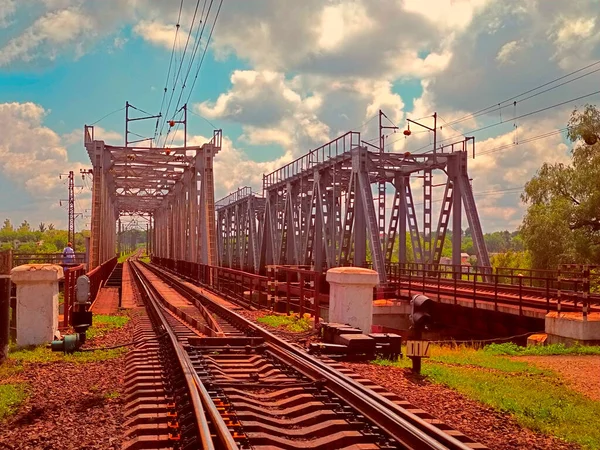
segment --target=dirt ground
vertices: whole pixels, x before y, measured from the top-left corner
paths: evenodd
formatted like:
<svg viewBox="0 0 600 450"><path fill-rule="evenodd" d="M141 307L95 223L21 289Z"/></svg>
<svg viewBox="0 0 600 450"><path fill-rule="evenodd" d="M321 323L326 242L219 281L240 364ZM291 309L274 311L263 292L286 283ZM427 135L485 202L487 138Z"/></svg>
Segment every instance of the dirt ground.
<svg viewBox="0 0 600 450"><path fill-rule="evenodd" d="M124 418L123 380L125 357L123 352L121 356L108 360L80 363L62 361L43 363L24 363L24 370L10 381L26 381L30 395L20 407L17 413L0 425L0 449L42 449L46 450L105 449L120 449ZM108 334L94 339L89 345L96 347L113 346L132 341L131 322L124 327L114 330Z"/></svg>
<svg viewBox="0 0 600 450"><path fill-rule="evenodd" d="M557 355L555 356L526 356L514 357L513 360L525 361L543 369L550 369L557 373L570 387L591 399L596 401L600 401L600 356L592 355L579 356Z"/></svg>
<svg viewBox="0 0 600 450"><path fill-rule="evenodd" d="M345 366L393 392L420 408L428 412L449 425L493 450L513 450L518 449L541 450L573 450L581 448L576 445L566 443L558 439L525 429L509 416L469 399L458 393L445 387L427 382L413 376L409 369L381 366L363 363L344 363Z"/></svg>

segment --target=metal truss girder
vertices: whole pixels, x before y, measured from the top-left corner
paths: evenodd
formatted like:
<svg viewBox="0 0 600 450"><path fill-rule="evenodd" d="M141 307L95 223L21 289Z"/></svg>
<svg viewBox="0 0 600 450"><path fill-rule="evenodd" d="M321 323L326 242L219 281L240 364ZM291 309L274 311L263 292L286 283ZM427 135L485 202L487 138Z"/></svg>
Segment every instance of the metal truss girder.
<svg viewBox="0 0 600 450"><path fill-rule="evenodd" d="M446 184L443 201L441 209L435 239L434 252L432 262L435 265L439 264L441 257L448 226L450 220L453 202L454 190L454 183L449 179Z"/></svg>
<svg viewBox="0 0 600 450"><path fill-rule="evenodd" d="M423 254L421 246L421 241L418 226L417 218L410 183L405 183L404 188L405 192L404 192L406 204L407 218L408 225L413 251L414 260L419 263L423 262Z"/></svg>
<svg viewBox="0 0 600 450"><path fill-rule="evenodd" d="M359 187L364 207L367 220L367 232L369 237L369 241L371 245L371 254L374 268L378 273L380 285L385 285L387 281L387 277L384 257L382 249L377 220L370 183L366 173L362 172L358 172Z"/></svg>
<svg viewBox="0 0 600 450"><path fill-rule="evenodd" d="M424 211L423 242L423 263L432 263L432 250L431 246L432 240L432 171L428 169L423 171L424 175L423 179L424 181L423 188L424 186L424 206L423 213Z"/></svg>

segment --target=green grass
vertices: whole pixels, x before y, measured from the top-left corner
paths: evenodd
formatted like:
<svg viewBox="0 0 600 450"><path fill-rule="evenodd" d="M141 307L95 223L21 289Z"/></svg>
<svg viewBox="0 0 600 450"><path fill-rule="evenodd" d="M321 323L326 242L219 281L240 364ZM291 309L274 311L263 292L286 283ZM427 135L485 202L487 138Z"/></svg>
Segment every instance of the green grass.
<svg viewBox="0 0 600 450"><path fill-rule="evenodd" d="M129 320L129 317L124 315L115 316L113 315L93 315L93 325L87 330L86 335L87 339L90 339L105 335L106 334L115 329L123 327Z"/></svg>
<svg viewBox="0 0 600 450"><path fill-rule="evenodd" d="M306 314L302 317L292 312L290 315L269 315L261 317L256 320L259 322L275 328L283 328L288 331L295 332L304 332L312 330L312 325L310 321L310 316Z"/></svg>
<svg viewBox="0 0 600 450"><path fill-rule="evenodd" d="M25 383L19 383L15 384L0 384L0 422L4 421L8 417L16 412L21 403L27 398L27 391Z"/></svg>
<svg viewBox="0 0 600 450"><path fill-rule="evenodd" d="M569 347L567 347L562 344L541 345L537 346L523 347L517 345L513 343L507 343L503 344L491 344L484 349L487 354L494 355L521 356L539 356L562 355L600 355L600 346L584 346L579 344Z"/></svg>
<svg viewBox="0 0 600 450"><path fill-rule="evenodd" d="M59 362L82 363L97 362L117 358L128 351L126 347L107 350L101 350L90 352L77 352L65 355L61 352L54 352L44 346L38 346L36 347L31 347L17 348L9 354L9 358L18 364L28 363L31 364L41 364Z"/></svg>
<svg viewBox="0 0 600 450"><path fill-rule="evenodd" d="M104 393L103 397L106 399L116 399L120 397L120 393L116 391L110 391L112 392L108 392Z"/></svg>
<svg viewBox="0 0 600 450"><path fill-rule="evenodd" d="M449 387L470 398L503 412L511 414L520 425L543 433L550 434L590 449L600 449L600 427L594 426L600 416L600 402L594 401L571 389L552 371L540 369L526 362L513 360L506 356L546 354L589 354L590 350L568 350L561 346L538 347L520 348L513 344L489 345L480 351L465 347L453 348L433 346L431 353L431 358L423 361L422 373L429 380ZM411 361L407 358L397 362L378 360L374 364L402 367L411 367Z"/></svg>

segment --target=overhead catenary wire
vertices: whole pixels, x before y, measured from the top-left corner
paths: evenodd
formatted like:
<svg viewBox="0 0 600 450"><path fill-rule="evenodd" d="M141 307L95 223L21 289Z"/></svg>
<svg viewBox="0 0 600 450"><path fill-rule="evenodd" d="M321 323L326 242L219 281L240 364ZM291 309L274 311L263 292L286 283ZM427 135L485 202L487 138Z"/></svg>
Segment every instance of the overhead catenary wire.
<svg viewBox="0 0 600 450"><path fill-rule="evenodd" d="M549 106L513 117L510 118L510 121L515 121L555 108L566 105L566 104L596 95L600 94L600 90L586 94ZM499 122L487 125L455 135L439 140L438 143L446 142L457 138L461 136L469 135L507 123L506 121ZM430 146L430 143L410 152L415 154L419 151ZM386 147L398 141L399 140L395 140L386 144Z"/></svg>
<svg viewBox="0 0 600 450"><path fill-rule="evenodd" d="M175 35L173 40L173 44L168 69L160 107L159 110L159 116L156 122L154 136L154 140L156 141L159 123L162 115L162 112L166 96L168 89L168 84L170 75L175 52L175 48L177 40L177 36L179 31L180 26L180 22L183 6L184 0L181 0L179 10L177 22Z"/></svg>
<svg viewBox="0 0 600 450"><path fill-rule="evenodd" d="M188 103L192 93L199 74L209 46L214 30L216 23L220 13L223 2L223 0L220 0L219 6L216 13L204 50L200 61L197 67L195 76L191 87L189 91L188 96L185 103Z"/></svg>
<svg viewBox="0 0 600 450"><path fill-rule="evenodd" d="M549 81L531 89L502 101L498 103L468 114L452 121L448 124L455 124L478 116L484 114L489 111L493 111L505 103L513 102L523 96L529 94L552 84L600 64L600 60L595 62L557 78ZM560 84L542 92L548 92L548 91L572 82L599 71L600 69L598 69L573 79ZM518 100L521 102L527 99L534 97L539 94L535 94L524 99ZM510 106L510 104L505 106Z"/></svg>
<svg viewBox="0 0 600 450"><path fill-rule="evenodd" d="M122 107L109 113L101 117L101 118L90 124L90 126L92 126L98 123L108 117L125 109L125 107Z"/></svg>
<svg viewBox="0 0 600 450"><path fill-rule="evenodd" d="M179 63L179 68L173 72L173 85L165 113L165 117L160 128L159 140L167 121L167 117L169 117L169 111L171 110L171 106L179 78L187 50L191 35L194 30L194 25L200 4L200 0L197 0L193 18L192 17L192 22L188 31L188 35L183 52L181 55L181 60ZM179 31L180 24L179 22L177 25ZM175 106L175 111L177 111L177 103ZM177 39L177 34L175 38ZM166 136L165 141L166 143Z"/></svg>

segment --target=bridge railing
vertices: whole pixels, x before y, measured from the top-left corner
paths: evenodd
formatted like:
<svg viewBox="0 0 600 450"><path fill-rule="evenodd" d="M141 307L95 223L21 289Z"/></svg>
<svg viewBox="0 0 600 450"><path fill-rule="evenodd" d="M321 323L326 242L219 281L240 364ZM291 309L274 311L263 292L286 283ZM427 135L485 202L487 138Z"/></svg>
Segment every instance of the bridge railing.
<svg viewBox="0 0 600 450"><path fill-rule="evenodd" d="M15 252L13 255L13 267L26 264L55 264L67 267L75 267L86 262L86 254L82 252L74 253L74 263L65 264L62 253L21 253Z"/></svg>
<svg viewBox="0 0 600 450"><path fill-rule="evenodd" d="M583 275L579 272L563 268L555 270L529 269L521 269L498 267L440 264L403 263L395 263L387 265L388 277L393 281L401 275L406 276L410 274L421 276L424 272L428 276L437 277L439 272L442 279L457 279L471 282L475 280L481 282L487 279L490 284L495 283L500 285L519 286L530 288L546 289L555 290L559 288L569 291L581 291L584 287Z"/></svg>
<svg viewBox="0 0 600 450"><path fill-rule="evenodd" d="M263 176L263 190L266 190L273 185L300 174L305 171L310 169L331 159L344 154L359 146L361 141L359 132L348 132L343 135L311 151L282 167L270 173Z"/></svg>
<svg viewBox="0 0 600 450"><path fill-rule="evenodd" d="M329 292L324 273L316 272L300 266L269 266L265 276L234 269L154 257L151 262L170 270L187 279L199 283L210 290L232 300L246 304L252 307L274 309L285 313L298 312L301 316L306 313L314 317L316 325L319 321L323 310L328 308Z"/></svg>
<svg viewBox="0 0 600 450"><path fill-rule="evenodd" d="M72 324L72 308L75 301L76 291L76 282L79 277L85 274L85 266L81 264L76 266L65 268L64 273L64 293L63 318L62 327L66 328Z"/></svg>
<svg viewBox="0 0 600 450"><path fill-rule="evenodd" d="M588 304L600 304L600 296L590 294L587 280L573 272L566 276L552 278L553 271L542 271L509 269L468 271L468 266L438 265L439 269L432 265L418 264L396 264L388 268L390 286L396 291L405 293L409 296L415 293L426 293L440 297L445 296L454 298L455 305L459 299L472 299L474 308L480 302L492 302L496 311L499 304L518 306L520 315L525 307L540 308L540 302L545 303L545 312L565 310L582 310L585 314Z"/></svg>
<svg viewBox="0 0 600 450"><path fill-rule="evenodd" d="M100 289L112 273L118 262L118 258L115 257L111 259L98 266L91 271L86 274L90 280L90 299L93 304L96 299L98 293Z"/></svg>

